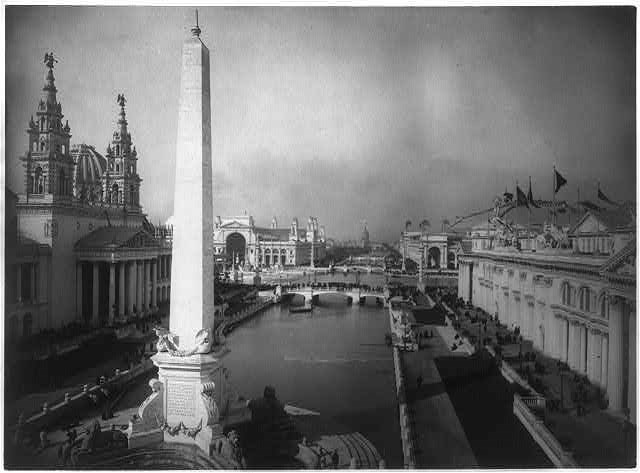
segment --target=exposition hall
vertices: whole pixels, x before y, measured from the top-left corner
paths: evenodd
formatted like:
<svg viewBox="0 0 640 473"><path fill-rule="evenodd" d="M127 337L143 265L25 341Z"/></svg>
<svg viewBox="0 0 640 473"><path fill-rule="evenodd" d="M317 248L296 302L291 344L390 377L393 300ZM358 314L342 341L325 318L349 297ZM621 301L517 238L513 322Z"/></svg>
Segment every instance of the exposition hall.
<svg viewBox="0 0 640 473"><path fill-rule="evenodd" d="M137 171L138 155L127 126L124 95L117 95L119 110L116 127L104 156L97 152L94 146L84 144L70 145L71 131L68 121L63 121L62 105L57 99L54 72L55 58L48 53L44 59L45 70L42 94L27 127L26 152L21 158L24 170L24 184L20 189L6 190L6 226L5 303L8 340L17 341L45 330L58 329L71 324L99 327L133 316L149 315L169 296L171 255L171 245L163 229L154 227L148 223L139 200L141 179Z"/></svg>
<svg viewBox="0 0 640 473"><path fill-rule="evenodd" d="M290 227L278 227L277 220L274 216L269 228L256 226L252 216L245 215L232 217L216 217L214 224L214 250L217 257L224 257L234 265L259 267L286 266L298 266L312 264L326 255L326 242L324 226L319 226L317 218L309 217L306 228L300 227L297 217L293 219Z"/></svg>
<svg viewBox="0 0 640 473"><path fill-rule="evenodd" d="M565 363L575 373L602 387L607 393L610 410L629 418L635 424L636 418L636 217L634 204L619 204L606 207L592 206L583 209L572 225L558 225L546 224L535 233L520 225L517 239L507 236L500 225L484 222L471 230L472 245L460 257L458 296L481 308L511 328L517 327L525 339L533 342L534 347L548 356Z"/></svg>

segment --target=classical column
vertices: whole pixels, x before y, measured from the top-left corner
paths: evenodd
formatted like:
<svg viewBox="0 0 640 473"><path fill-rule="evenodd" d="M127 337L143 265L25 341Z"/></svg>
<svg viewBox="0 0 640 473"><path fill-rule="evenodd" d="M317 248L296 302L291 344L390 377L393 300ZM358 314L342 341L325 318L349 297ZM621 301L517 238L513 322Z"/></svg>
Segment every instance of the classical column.
<svg viewBox="0 0 640 473"><path fill-rule="evenodd" d="M118 264L119 272L118 283L119 287L118 296L118 315L123 318L125 311L125 268L126 262L122 261Z"/></svg>
<svg viewBox="0 0 640 473"><path fill-rule="evenodd" d="M143 290L142 292L143 278L142 263L140 260L136 260L136 283L137 281L136 288L136 306L138 315L141 315L143 311Z"/></svg>
<svg viewBox="0 0 640 473"><path fill-rule="evenodd" d="M30 300L31 304L36 303L36 280L35 267L35 263L31 263L30 266Z"/></svg>
<svg viewBox="0 0 640 473"><path fill-rule="evenodd" d="M593 331L585 327L586 335L586 347L587 345L586 354L586 374L588 379L593 382L594 380L594 375L593 371L594 363L594 351L595 337Z"/></svg>
<svg viewBox="0 0 640 473"><path fill-rule="evenodd" d="M624 306L623 299L619 297L610 297L609 337L608 376L608 382L607 384L610 404L608 406L614 410L620 410L623 406L623 325L623 308Z"/></svg>
<svg viewBox="0 0 640 473"><path fill-rule="evenodd" d="M135 260L127 263L129 267L128 270L129 275L128 294L128 315L131 316L133 315L133 308L136 302L137 275L136 270L136 264Z"/></svg>
<svg viewBox="0 0 640 473"><path fill-rule="evenodd" d="M603 337L600 332L594 331L593 335L594 343L594 349L593 366L592 371L594 381L598 384L603 384L602 375L602 360L603 354L602 350L603 342Z"/></svg>
<svg viewBox="0 0 640 473"><path fill-rule="evenodd" d="M16 266L17 274L16 286L17 296L17 301L18 303L22 302L22 264L20 263Z"/></svg>
<svg viewBox="0 0 640 473"><path fill-rule="evenodd" d="M151 274L152 276L152 284L151 303L153 310L157 309L157 288L158 266L158 262L155 258L152 262Z"/></svg>
<svg viewBox="0 0 640 473"><path fill-rule="evenodd" d="M78 261L76 264L76 319L82 319L83 314L82 313L82 305L83 299L82 288L83 290L82 281L82 262Z"/></svg>
<svg viewBox="0 0 640 473"><path fill-rule="evenodd" d="M587 337L587 330L584 325L580 325L579 329L580 331L580 357L579 364L581 373L586 373L587 369L587 359L588 357L587 352L588 348Z"/></svg>
<svg viewBox="0 0 640 473"><path fill-rule="evenodd" d="M559 343L560 355L559 359L563 362L567 363L568 361L567 345L568 333L568 324L567 320L563 318L558 318L560 329L558 332L560 336Z"/></svg>
<svg viewBox="0 0 640 473"><path fill-rule="evenodd" d="M636 420L636 338L636 318L635 301L633 301L630 308L628 332L629 336L629 347L628 358L629 362L628 371L628 390L627 405L630 410L631 421L635 424Z"/></svg>
<svg viewBox="0 0 640 473"><path fill-rule="evenodd" d="M115 262L111 262L109 265L109 292L108 319L110 324L113 324L114 318L115 293Z"/></svg>
<svg viewBox="0 0 640 473"><path fill-rule="evenodd" d="M93 265L93 274L92 278L93 286L92 312L92 322L95 326L99 321L99 263L94 261Z"/></svg>
<svg viewBox="0 0 640 473"><path fill-rule="evenodd" d="M145 279L144 286L145 300L144 304L146 309L151 308L151 293L150 295L151 287L151 277L150 273L151 267L151 260L144 260Z"/></svg>
<svg viewBox="0 0 640 473"><path fill-rule="evenodd" d="M570 364L571 368L579 372L580 366L580 339L579 326L577 321L572 321L570 328L570 348L571 358L572 364Z"/></svg>

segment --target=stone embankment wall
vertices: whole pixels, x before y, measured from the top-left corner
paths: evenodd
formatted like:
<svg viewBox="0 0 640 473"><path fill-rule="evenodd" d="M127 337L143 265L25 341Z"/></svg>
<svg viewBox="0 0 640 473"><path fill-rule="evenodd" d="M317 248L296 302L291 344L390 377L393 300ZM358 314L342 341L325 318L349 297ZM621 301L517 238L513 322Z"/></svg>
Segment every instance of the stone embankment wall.
<svg viewBox="0 0 640 473"><path fill-rule="evenodd" d="M544 424L527 405L524 398L514 392L513 407L514 414L551 461L556 467L565 468L578 466L570 453L564 450L559 442ZM531 398L525 398L544 405L544 398L536 391L506 362L500 362L500 371L504 379L511 384L517 384L526 390L531 394ZM484 346L490 354L495 358L497 358L494 350L490 345ZM443 305L451 317L455 316L452 310L443 303ZM468 344L468 340L464 337L461 338Z"/></svg>
<svg viewBox="0 0 640 473"><path fill-rule="evenodd" d="M223 319L215 330L218 340L222 336L226 335L238 325L273 304L273 297L260 297L260 300L236 313L234 316L227 319Z"/></svg>
<svg viewBox="0 0 640 473"><path fill-rule="evenodd" d="M565 451L552 433L548 430L543 421L536 416L528 407L520 396L514 392L513 412L541 448L556 467L561 468L577 467L578 466L571 454Z"/></svg>
<svg viewBox="0 0 640 473"><path fill-rule="evenodd" d="M27 417L23 422L22 426L23 430L30 432L37 432L44 429L47 429L57 421L67 416L75 415L79 416L82 411L93 404L91 397L101 395L100 389L112 390L119 389L155 367L150 359L144 359L141 363L134 365L129 369L125 370L116 370L113 376L100 385L94 385L90 387L87 383L74 392L72 391L66 393L62 399L56 399L44 403L40 411ZM16 426L11 430L15 430Z"/></svg>
<svg viewBox="0 0 640 473"><path fill-rule="evenodd" d="M401 355L398 347L393 347L393 353L397 396L399 405L399 420L400 424L403 455L405 468L416 468L415 457L415 447L410 415L406 399L406 383L403 371Z"/></svg>

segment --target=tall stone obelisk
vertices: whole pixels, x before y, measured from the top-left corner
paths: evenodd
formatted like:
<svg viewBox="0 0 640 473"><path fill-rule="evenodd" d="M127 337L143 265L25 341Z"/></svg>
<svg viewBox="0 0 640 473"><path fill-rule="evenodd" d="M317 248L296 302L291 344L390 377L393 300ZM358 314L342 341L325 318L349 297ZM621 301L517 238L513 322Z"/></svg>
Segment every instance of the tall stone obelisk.
<svg viewBox="0 0 640 473"><path fill-rule="evenodd" d="M170 334L159 334L158 353L151 358L159 370L158 379L152 379L149 383L153 391L140 407L136 418L131 421L128 433L130 447L165 442L195 444L211 455L214 450L214 444L220 441L224 427L245 420L249 414L246 405L230 387L227 370L223 366L216 353L212 352L214 320L214 279L210 82L209 51L202 42L196 14L196 25L191 30L191 36L183 43L176 160L171 288Z"/></svg>
<svg viewBox="0 0 640 473"><path fill-rule="evenodd" d="M170 331L177 336L181 348L193 347L196 343L195 336L201 329L214 328L214 273L212 183L210 82L209 51L200 38L201 30L197 24L191 30L192 36L183 43L177 142L174 202L174 228L172 254Z"/></svg>

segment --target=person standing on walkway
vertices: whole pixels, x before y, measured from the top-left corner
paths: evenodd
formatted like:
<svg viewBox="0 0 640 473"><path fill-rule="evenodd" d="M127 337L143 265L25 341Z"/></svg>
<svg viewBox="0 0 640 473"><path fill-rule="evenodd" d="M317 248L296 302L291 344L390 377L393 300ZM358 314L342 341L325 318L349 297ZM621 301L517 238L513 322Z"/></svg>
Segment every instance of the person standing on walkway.
<svg viewBox="0 0 640 473"><path fill-rule="evenodd" d="M422 374L420 374L417 378L417 388L419 391L422 385L423 381L423 379Z"/></svg>

